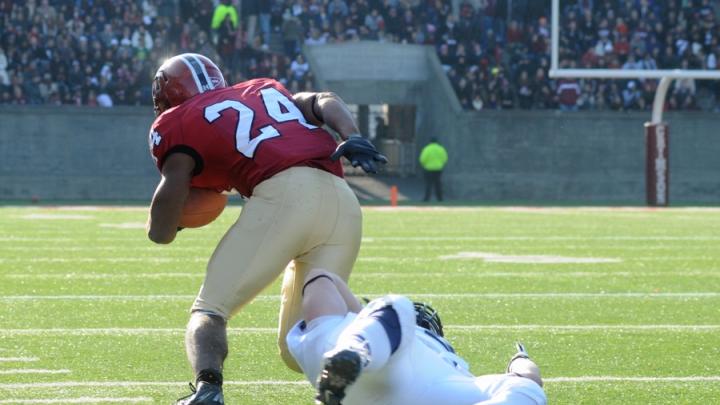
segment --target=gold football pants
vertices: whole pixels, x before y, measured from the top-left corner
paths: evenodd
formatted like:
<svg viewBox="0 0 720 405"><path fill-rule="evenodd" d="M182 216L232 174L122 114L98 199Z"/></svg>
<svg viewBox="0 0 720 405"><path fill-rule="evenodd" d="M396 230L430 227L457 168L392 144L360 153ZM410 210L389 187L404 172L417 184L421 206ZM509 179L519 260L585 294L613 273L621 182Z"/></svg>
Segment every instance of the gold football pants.
<svg viewBox="0 0 720 405"><path fill-rule="evenodd" d="M358 253L361 240L361 211L357 198L344 180L327 172L307 167L293 167L275 175L256 186L252 196L244 206L237 222L233 224L219 243L208 264L206 277L191 310L219 314L227 319L231 317L276 279L279 274L287 267L283 281L280 311L278 344L282 358L291 369L302 372L287 349L285 337L290 328L300 319L303 281L307 272L313 268L327 269L347 281Z"/></svg>

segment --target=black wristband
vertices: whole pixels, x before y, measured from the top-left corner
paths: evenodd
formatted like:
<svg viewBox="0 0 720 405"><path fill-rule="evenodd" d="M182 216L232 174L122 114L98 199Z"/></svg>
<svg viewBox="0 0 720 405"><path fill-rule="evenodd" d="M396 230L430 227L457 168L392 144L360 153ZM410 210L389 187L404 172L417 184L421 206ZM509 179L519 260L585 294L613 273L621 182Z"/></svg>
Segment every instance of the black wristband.
<svg viewBox="0 0 720 405"><path fill-rule="evenodd" d="M332 282L333 281L331 277L325 274L321 274L319 275L314 277L306 282L303 287L301 295L304 296L304 293L307 286L313 282L321 278L326 278Z"/></svg>

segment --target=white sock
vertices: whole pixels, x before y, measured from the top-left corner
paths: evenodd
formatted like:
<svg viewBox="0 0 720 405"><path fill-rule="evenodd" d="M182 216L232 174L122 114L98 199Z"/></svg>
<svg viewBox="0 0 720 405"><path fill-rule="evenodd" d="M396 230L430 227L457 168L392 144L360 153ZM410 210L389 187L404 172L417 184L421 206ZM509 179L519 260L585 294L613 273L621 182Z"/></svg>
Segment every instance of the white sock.
<svg viewBox="0 0 720 405"><path fill-rule="evenodd" d="M339 338L334 350L339 350L350 349L360 353L363 361L364 370L370 371L377 370L383 367L389 359L391 354L391 348L388 336L381 322L374 318L370 317L356 320L346 329L342 333Z"/></svg>

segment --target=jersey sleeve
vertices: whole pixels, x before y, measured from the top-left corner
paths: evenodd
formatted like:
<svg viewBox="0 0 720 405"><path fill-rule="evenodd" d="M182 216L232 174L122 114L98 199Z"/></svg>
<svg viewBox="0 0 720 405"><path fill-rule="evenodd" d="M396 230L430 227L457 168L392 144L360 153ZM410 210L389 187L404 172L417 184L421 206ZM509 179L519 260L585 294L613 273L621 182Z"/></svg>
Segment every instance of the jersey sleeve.
<svg viewBox="0 0 720 405"><path fill-rule="evenodd" d="M204 160L202 157L202 147L195 141L186 137L181 118L170 111L159 116L151 127L148 141L151 155L159 171L162 171L163 164L169 156L175 153L184 153L192 157L195 162L195 167L193 171L193 176L200 174L204 166Z"/></svg>

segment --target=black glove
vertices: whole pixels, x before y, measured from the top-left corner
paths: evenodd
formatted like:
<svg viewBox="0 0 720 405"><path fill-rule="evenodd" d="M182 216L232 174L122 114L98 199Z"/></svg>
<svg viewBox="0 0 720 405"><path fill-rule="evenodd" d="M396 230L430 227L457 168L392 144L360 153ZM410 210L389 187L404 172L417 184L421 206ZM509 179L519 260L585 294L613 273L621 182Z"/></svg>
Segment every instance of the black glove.
<svg viewBox="0 0 720 405"><path fill-rule="evenodd" d="M388 162L387 158L378 152L374 145L369 141L359 136L352 136L339 145L331 156L331 160L336 161L342 156L345 156L351 163L353 167L361 166L366 173L377 173L376 167L374 162L378 162L385 164Z"/></svg>

